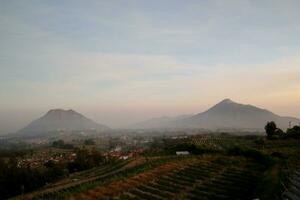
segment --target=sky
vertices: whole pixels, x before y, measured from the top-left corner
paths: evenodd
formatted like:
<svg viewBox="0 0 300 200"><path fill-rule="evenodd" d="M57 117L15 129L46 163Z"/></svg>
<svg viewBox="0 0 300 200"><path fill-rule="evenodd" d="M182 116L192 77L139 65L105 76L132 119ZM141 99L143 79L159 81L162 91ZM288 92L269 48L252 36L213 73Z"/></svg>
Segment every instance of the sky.
<svg viewBox="0 0 300 200"><path fill-rule="evenodd" d="M300 117L300 0L229 0L225 1L215 0L129 0L125 1L115 0L43 0L0 0L0 133L15 132L31 121L41 116L50 109L57 108L73 109L99 122L114 127L122 127L148 118L168 115L172 116L202 112L223 99L228 98L241 103L251 104L268 109L280 115Z"/></svg>

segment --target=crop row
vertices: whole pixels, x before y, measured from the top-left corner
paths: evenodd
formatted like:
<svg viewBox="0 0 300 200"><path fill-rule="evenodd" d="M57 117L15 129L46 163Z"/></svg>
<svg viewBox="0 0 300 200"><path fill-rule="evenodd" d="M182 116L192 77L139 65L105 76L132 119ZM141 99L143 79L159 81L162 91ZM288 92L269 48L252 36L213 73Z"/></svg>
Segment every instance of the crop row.
<svg viewBox="0 0 300 200"><path fill-rule="evenodd" d="M234 146L253 147L254 143L252 140L248 140L236 138L218 137L194 137L196 138L192 138L191 143L201 147L209 148L211 149L218 150L227 149L233 146Z"/></svg>
<svg viewBox="0 0 300 200"><path fill-rule="evenodd" d="M241 169L234 169L228 168L220 174L207 181L205 181L200 184L196 184L192 190L189 193L185 199L251 199L253 192L253 187L257 177L256 177L249 173L249 171Z"/></svg>
<svg viewBox="0 0 300 200"><path fill-rule="evenodd" d="M109 177L113 175L117 172L129 162L130 161L120 161L111 166L111 164L97 168L92 169L79 173L74 176L71 176L69 182L63 182L60 184L54 184L51 188L51 185L47 187L47 189L41 191L37 194L35 194L33 198L29 196L31 196L31 194L28 195L30 200L31 199L60 199L67 194L79 190L87 189L91 187L96 184L102 183L104 179ZM25 198L26 200L26 195Z"/></svg>
<svg viewBox="0 0 300 200"><path fill-rule="evenodd" d="M148 162L128 169L123 169L122 167L129 163L124 161L110 167L106 170L99 170L103 173L99 174L97 172L97 176L91 177L85 180L78 181L78 184L74 183L69 185L65 185L61 187L51 189L51 191L44 192L38 195L35 195L33 199L64 199L71 194L72 194L91 189L97 186L102 185L106 182L112 180L116 180L124 178L133 174L139 173L151 168L151 167L159 165L173 159L179 159L174 157L165 157L165 158L149 160ZM90 173L95 174L94 169ZM85 174L89 177L89 173ZM180 158L181 160L185 158Z"/></svg>
<svg viewBox="0 0 300 200"><path fill-rule="evenodd" d="M119 199L186 199L205 199L224 199L225 197L231 199L246 199L251 196L253 192L252 190L257 177L247 169L242 167L237 169L212 163L207 164L200 163L196 164L190 165L183 169L174 171L159 177L152 181L147 183L144 183L125 192L119 196Z"/></svg>

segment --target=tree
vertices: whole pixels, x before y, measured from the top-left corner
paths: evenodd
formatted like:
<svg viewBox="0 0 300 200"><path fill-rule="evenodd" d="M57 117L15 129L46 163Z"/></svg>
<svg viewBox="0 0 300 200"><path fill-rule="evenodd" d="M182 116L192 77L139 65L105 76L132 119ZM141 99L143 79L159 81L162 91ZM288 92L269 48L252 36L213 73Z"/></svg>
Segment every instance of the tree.
<svg viewBox="0 0 300 200"><path fill-rule="evenodd" d="M44 163L44 165L45 167L49 168L53 168L55 166L55 162L52 160L50 160Z"/></svg>
<svg viewBox="0 0 300 200"><path fill-rule="evenodd" d="M285 137L285 133L282 129L278 128L277 128L274 133L275 136L279 138L284 138Z"/></svg>
<svg viewBox="0 0 300 200"><path fill-rule="evenodd" d="M270 139L273 137L275 132L277 128L277 126L274 121L270 121L272 122L268 122L265 127L266 135L267 133L267 138Z"/></svg>
<svg viewBox="0 0 300 200"><path fill-rule="evenodd" d="M71 144L68 144L66 143L62 140L55 140L57 141L53 141L52 146L57 148L68 149L72 149L75 147Z"/></svg>
<svg viewBox="0 0 300 200"><path fill-rule="evenodd" d="M68 168L70 172L85 170L94 167L98 166L102 163L104 159L101 153L97 151L93 148L92 150L88 150L88 149L83 148L81 149L76 149L76 159L72 162L67 165L69 165Z"/></svg>
<svg viewBox="0 0 300 200"><path fill-rule="evenodd" d="M294 126L294 127L287 130L287 137L294 138L300 138L300 126Z"/></svg>
<svg viewBox="0 0 300 200"><path fill-rule="evenodd" d="M92 139L86 139L84 142L85 145L95 145L95 141Z"/></svg>
<svg viewBox="0 0 300 200"><path fill-rule="evenodd" d="M58 141L53 141L52 146L55 147L61 147L65 145L65 144L63 140L56 140Z"/></svg>

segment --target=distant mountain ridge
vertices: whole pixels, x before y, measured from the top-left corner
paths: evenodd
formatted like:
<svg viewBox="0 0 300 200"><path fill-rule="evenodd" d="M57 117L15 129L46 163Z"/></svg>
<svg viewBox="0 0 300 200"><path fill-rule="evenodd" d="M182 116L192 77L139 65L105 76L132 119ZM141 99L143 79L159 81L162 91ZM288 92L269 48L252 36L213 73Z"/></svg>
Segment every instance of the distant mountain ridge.
<svg viewBox="0 0 300 200"><path fill-rule="evenodd" d="M181 115L173 117L167 116L160 117L154 118L137 123L136 123L131 126L131 128L146 129L151 129L160 128L166 126L168 124L173 122L174 121L184 119L192 116L194 116L190 114L188 115Z"/></svg>
<svg viewBox="0 0 300 200"><path fill-rule="evenodd" d="M73 110L55 109L53 109L48 111L45 115L38 119L32 122L27 126L19 131L18 130L18 134L38 135L41 134L54 131L78 131L93 130L97 130L101 131L109 129L110 128L104 125L100 124L99 124L90 119L87 118L83 115Z"/></svg>
<svg viewBox="0 0 300 200"><path fill-rule="evenodd" d="M265 109L263 109L250 105L243 104L235 102L229 99L224 99L224 100L215 105L206 111L192 116L181 119L177 119L169 121L165 123L160 124L160 127L154 127L157 128L201 128L214 130L217 129L251 129L262 130L267 122L268 121L275 121L279 127L284 129L288 128L290 121L297 124L300 122L300 119L292 117L283 117L275 114ZM148 126L144 123L144 127Z"/></svg>

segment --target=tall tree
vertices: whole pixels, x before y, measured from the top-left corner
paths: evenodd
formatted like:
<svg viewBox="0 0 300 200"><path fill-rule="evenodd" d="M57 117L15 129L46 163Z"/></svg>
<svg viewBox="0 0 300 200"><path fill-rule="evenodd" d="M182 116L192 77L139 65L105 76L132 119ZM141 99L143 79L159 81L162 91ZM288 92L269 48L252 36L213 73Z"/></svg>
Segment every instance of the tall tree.
<svg viewBox="0 0 300 200"><path fill-rule="evenodd" d="M269 122L268 122L265 127L266 135L267 133L267 138L270 139L274 136L275 130L276 132L277 127L276 123L273 121Z"/></svg>

